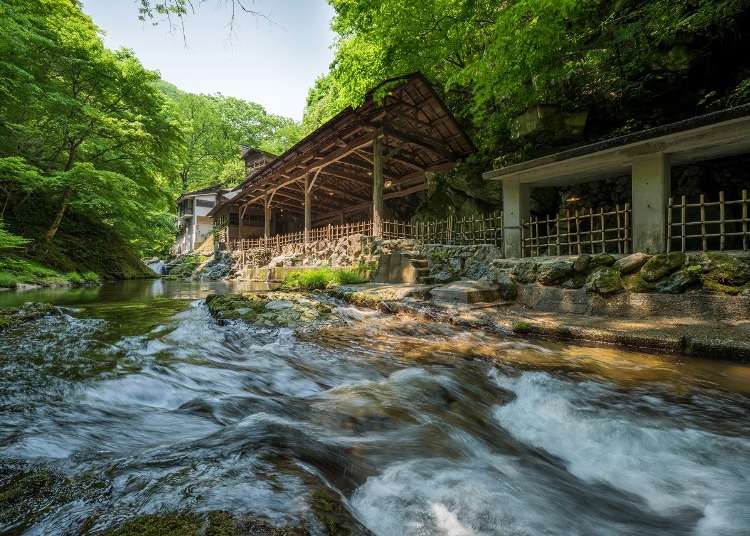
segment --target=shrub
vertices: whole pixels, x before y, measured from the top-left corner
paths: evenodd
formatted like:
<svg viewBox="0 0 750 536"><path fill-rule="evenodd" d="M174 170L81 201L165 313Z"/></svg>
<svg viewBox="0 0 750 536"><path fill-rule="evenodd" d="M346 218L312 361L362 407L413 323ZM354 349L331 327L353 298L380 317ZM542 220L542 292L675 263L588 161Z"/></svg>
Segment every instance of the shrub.
<svg viewBox="0 0 750 536"><path fill-rule="evenodd" d="M83 283L84 281L81 275L77 272L69 272L65 274L65 278L71 283L75 285L79 285Z"/></svg>
<svg viewBox="0 0 750 536"><path fill-rule="evenodd" d="M17 280L15 276L9 273L4 272L0 272L0 288L16 288Z"/></svg>
<svg viewBox="0 0 750 536"><path fill-rule="evenodd" d="M82 275L83 280L88 283L100 283L101 279L99 275L93 272L89 271L88 272L84 272Z"/></svg>

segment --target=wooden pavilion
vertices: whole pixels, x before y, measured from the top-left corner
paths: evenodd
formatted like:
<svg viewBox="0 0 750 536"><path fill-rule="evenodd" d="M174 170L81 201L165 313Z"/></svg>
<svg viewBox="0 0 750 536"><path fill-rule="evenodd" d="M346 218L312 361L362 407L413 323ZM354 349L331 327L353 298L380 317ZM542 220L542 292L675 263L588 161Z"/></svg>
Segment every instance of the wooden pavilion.
<svg viewBox="0 0 750 536"><path fill-rule="evenodd" d="M370 92L361 106L344 110L274 160L254 171L245 181L240 192L217 209L239 211L239 239L250 237L243 228L243 222L262 217L264 236L269 237L275 218L297 223L297 229L284 224L283 232L304 229L305 242L313 226L353 221L372 220L373 235L381 234L385 201L425 191L435 172L446 171L475 150L474 146L424 76L418 73L385 81Z"/></svg>

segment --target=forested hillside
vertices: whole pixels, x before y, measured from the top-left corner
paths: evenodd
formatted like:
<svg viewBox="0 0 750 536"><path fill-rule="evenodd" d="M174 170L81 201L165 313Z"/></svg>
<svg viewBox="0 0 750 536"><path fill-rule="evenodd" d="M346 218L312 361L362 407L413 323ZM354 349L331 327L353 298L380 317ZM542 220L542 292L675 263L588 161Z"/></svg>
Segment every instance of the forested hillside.
<svg viewBox="0 0 750 536"><path fill-rule="evenodd" d="M449 0L329 0L337 12L332 26L339 36L331 70L309 92L305 126L312 129L344 106L358 104L369 88L392 76L421 71L442 90L449 106L475 140L480 152L443 187L429 208L443 214L446 204L459 211L474 212L484 200L499 202L499 192L481 183L480 172L492 168L494 158L503 164L530 158L568 146L632 131L750 101L750 0ZM538 106L544 107L539 120Z"/></svg>
<svg viewBox="0 0 750 536"><path fill-rule="evenodd" d="M158 74L145 69L131 51L106 49L94 24L72 0L0 0L0 264L0 272L6 272L6 285L36 277L23 275L32 260L61 272L92 271L106 277L130 277L144 274L138 257L164 251L174 236L173 200L183 191L217 183L232 185L241 179L240 145L256 145L272 152L280 152L299 138L299 126L291 120L269 114L258 104L218 95L191 95L161 80Z"/></svg>

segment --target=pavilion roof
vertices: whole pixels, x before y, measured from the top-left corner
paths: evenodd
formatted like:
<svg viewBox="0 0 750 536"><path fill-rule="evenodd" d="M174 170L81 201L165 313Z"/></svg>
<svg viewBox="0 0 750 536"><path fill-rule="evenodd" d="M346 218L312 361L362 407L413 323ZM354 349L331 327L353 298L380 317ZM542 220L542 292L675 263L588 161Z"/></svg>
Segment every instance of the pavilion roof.
<svg viewBox="0 0 750 536"><path fill-rule="evenodd" d="M272 197L271 206L302 213L304 204L304 181L306 175L312 180L311 201L317 220L329 213L349 212L369 207L372 201L372 147L376 137L380 137L384 144L385 200L426 189L424 173L447 170L474 151L474 146L426 78L418 73L385 81L367 95L362 106L345 109L278 157L249 176L243 184L242 193L227 203L234 205L262 203L266 192Z"/></svg>

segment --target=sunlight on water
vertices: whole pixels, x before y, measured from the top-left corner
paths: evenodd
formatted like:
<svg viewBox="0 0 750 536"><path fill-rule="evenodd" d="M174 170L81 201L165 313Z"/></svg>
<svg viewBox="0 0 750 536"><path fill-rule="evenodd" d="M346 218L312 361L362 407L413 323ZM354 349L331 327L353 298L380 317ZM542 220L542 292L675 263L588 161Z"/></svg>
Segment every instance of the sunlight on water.
<svg viewBox="0 0 750 536"><path fill-rule="evenodd" d="M26 462L66 475L74 487L96 480L99 491L59 500L28 521L0 518L0 532L39 534L75 533L87 518L97 531L134 515L172 510L225 511L259 516L277 525L304 522L312 534L327 533L314 510L322 488L333 492L347 513L377 535L741 535L750 533L750 398L750 366L683 359L568 344L530 341L461 330L408 317L392 317L343 305L335 309L343 323L319 330L259 329L236 324L216 325L199 299L208 289L191 285L153 288L108 289L100 297L54 295L54 300L75 307L3 333L0 343L0 486L3 468Z"/></svg>

